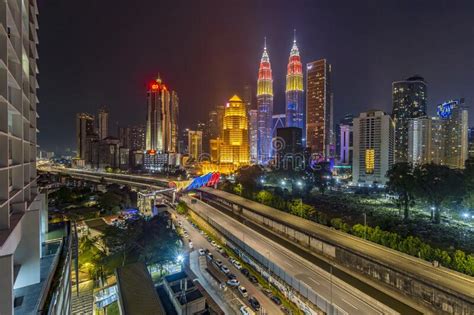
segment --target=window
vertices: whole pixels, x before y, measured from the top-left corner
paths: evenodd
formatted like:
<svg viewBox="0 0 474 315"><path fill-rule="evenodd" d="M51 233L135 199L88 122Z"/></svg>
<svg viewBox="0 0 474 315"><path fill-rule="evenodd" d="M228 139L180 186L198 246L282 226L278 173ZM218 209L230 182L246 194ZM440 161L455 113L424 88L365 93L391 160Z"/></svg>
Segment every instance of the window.
<svg viewBox="0 0 474 315"><path fill-rule="evenodd" d="M373 149L367 149L365 155L365 160L366 168L365 166L366 174L373 174L375 166L375 159L374 161L375 155L375 150Z"/></svg>

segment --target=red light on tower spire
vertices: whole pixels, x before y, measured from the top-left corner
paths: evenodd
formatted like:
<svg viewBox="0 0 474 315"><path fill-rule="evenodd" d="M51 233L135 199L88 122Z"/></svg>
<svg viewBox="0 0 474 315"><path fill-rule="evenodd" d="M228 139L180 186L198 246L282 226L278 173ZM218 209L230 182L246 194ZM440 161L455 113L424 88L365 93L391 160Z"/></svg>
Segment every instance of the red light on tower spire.
<svg viewBox="0 0 474 315"><path fill-rule="evenodd" d="M269 56L267 51L266 42L266 36L264 39L264 49L261 60L258 73L258 78L257 95L262 95L264 94L269 95L273 95L272 82L273 82L272 77L272 71Z"/></svg>

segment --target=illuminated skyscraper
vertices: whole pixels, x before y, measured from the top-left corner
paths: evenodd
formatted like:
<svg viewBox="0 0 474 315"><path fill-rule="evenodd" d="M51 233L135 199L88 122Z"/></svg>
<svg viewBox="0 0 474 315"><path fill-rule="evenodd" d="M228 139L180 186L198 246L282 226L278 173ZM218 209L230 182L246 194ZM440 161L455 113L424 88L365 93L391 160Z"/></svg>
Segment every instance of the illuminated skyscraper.
<svg viewBox="0 0 474 315"><path fill-rule="evenodd" d="M94 120L94 116L86 113L78 113L76 116L76 131L77 153L77 158L84 160L88 160L90 157L90 146L89 141L91 136L95 135Z"/></svg>
<svg viewBox="0 0 474 315"><path fill-rule="evenodd" d="M202 150L203 135L202 131L198 131L188 130L188 145L189 155L193 160L197 161L201 158Z"/></svg>
<svg viewBox="0 0 474 315"><path fill-rule="evenodd" d="M262 56L258 72L257 91L257 128L258 130L257 139L258 137L257 146L258 151L257 156L258 163L263 164L267 163L271 157L272 129L273 101L273 83L271 66L265 43L264 50Z"/></svg>
<svg viewBox="0 0 474 315"><path fill-rule="evenodd" d="M249 138L250 156L250 160L252 164L258 163L258 114L257 110L253 109L249 111Z"/></svg>
<svg viewBox="0 0 474 315"><path fill-rule="evenodd" d="M175 91L170 92L164 83L163 85L161 78L158 77L156 80L151 82L148 87L147 98L147 111L146 134L146 149L148 152L161 153L173 153L177 151L177 145L178 127L177 123L178 115L178 97Z"/></svg>
<svg viewBox="0 0 474 315"><path fill-rule="evenodd" d="M220 163L228 163L232 164L236 167L243 165L249 164L248 121L246 107L245 103L236 95L234 95L225 106L223 122L223 142L221 146L220 159Z"/></svg>
<svg viewBox="0 0 474 315"><path fill-rule="evenodd" d="M307 146L311 148L311 153L325 159L334 156L333 131L333 113L331 83L331 66L326 59L320 59L307 64L306 71L306 139Z"/></svg>
<svg viewBox="0 0 474 315"><path fill-rule="evenodd" d="M295 37L290 53L289 62L287 67L286 84L286 127L294 127L301 128L305 134L303 94L303 80L302 65L298 48L296 44L296 39Z"/></svg>
<svg viewBox="0 0 474 315"><path fill-rule="evenodd" d="M426 116L427 92L427 85L423 78L419 76L414 76L402 81L392 82L392 117L395 123L395 163L408 161L408 127L410 119Z"/></svg>

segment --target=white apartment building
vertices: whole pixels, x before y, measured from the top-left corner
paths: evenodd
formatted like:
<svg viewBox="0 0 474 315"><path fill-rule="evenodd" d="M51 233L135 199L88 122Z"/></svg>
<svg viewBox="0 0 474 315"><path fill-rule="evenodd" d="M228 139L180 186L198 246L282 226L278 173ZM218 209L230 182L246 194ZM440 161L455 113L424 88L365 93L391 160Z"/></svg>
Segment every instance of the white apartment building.
<svg viewBox="0 0 474 315"><path fill-rule="evenodd" d="M0 0L0 314L14 314L15 290L32 285L40 282L40 262L41 248L40 213L44 207L44 196L38 193L36 164L37 146L37 92L38 84L37 80L38 38L37 34L38 24L37 18L38 12L36 0Z"/></svg>
<svg viewBox="0 0 474 315"><path fill-rule="evenodd" d="M386 174L392 165L394 157L394 123L390 116L382 111L376 110L364 112L357 117L353 119L353 184L368 186L376 184L383 185L387 182Z"/></svg>

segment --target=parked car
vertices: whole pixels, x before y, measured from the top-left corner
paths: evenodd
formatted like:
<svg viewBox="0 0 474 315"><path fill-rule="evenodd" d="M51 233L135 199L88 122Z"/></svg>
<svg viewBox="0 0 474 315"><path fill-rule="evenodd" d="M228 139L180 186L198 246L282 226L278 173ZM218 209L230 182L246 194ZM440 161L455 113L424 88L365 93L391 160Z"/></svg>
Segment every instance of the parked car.
<svg viewBox="0 0 474 315"><path fill-rule="evenodd" d="M227 276L229 279L236 279L237 278L235 274L231 273L228 273Z"/></svg>
<svg viewBox="0 0 474 315"><path fill-rule="evenodd" d="M249 269L243 268L240 270L243 275L247 277L249 276L250 272L247 270Z"/></svg>
<svg viewBox="0 0 474 315"><path fill-rule="evenodd" d="M188 245L190 249L193 249L193 242L191 241L190 240Z"/></svg>
<svg viewBox="0 0 474 315"><path fill-rule="evenodd" d="M249 307L245 306L241 306L240 309L240 313L243 315L253 315L255 314Z"/></svg>
<svg viewBox="0 0 474 315"><path fill-rule="evenodd" d="M240 285L240 282L236 279L232 279L227 281L227 285L235 287Z"/></svg>
<svg viewBox="0 0 474 315"><path fill-rule="evenodd" d="M282 304L281 299L276 296L273 295L271 298L271 299L275 304L280 305Z"/></svg>
<svg viewBox="0 0 474 315"><path fill-rule="evenodd" d="M216 266L220 268L223 264L221 260L215 260L214 262Z"/></svg>
<svg viewBox="0 0 474 315"><path fill-rule="evenodd" d="M250 299L248 300L251 306L255 311L259 311L260 309L260 304L258 300L254 297L250 297L252 298L248 298Z"/></svg>
<svg viewBox="0 0 474 315"><path fill-rule="evenodd" d="M214 247L218 246L217 245L217 243L215 241L211 241L211 245Z"/></svg>
<svg viewBox="0 0 474 315"><path fill-rule="evenodd" d="M198 251L200 256L202 256L206 254L205 250L202 248L201 247Z"/></svg>
<svg viewBox="0 0 474 315"><path fill-rule="evenodd" d="M221 272L225 272L223 273L228 274L230 271L227 266L223 265L219 268L223 271Z"/></svg>
<svg viewBox="0 0 474 315"><path fill-rule="evenodd" d="M212 253L209 252L207 255L207 258L211 260L213 260L213 256Z"/></svg>
<svg viewBox="0 0 474 315"><path fill-rule="evenodd" d="M241 266L240 262L236 261L233 262L235 263L233 263L235 267L239 270L243 269L242 268L242 264Z"/></svg>
<svg viewBox="0 0 474 315"><path fill-rule="evenodd" d="M248 296L248 293L245 287L241 286L239 286L238 289L239 292L244 298Z"/></svg>
<svg viewBox="0 0 474 315"><path fill-rule="evenodd" d="M256 277L252 275L251 275L248 277L251 282L255 284L256 283L258 283L258 281Z"/></svg>

